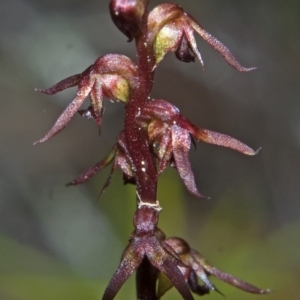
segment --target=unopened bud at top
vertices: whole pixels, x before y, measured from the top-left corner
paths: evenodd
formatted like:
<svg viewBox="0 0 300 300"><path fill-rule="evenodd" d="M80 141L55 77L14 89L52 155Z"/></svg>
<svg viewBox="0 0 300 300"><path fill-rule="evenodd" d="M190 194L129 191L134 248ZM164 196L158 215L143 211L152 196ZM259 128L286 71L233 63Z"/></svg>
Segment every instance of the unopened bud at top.
<svg viewBox="0 0 300 300"><path fill-rule="evenodd" d="M132 41L135 37L139 31L141 26L142 21L142 17L145 11L145 5L144 0L111 0L109 5L110 11L111 16L114 23L122 33L123 33L128 37L128 41Z"/></svg>

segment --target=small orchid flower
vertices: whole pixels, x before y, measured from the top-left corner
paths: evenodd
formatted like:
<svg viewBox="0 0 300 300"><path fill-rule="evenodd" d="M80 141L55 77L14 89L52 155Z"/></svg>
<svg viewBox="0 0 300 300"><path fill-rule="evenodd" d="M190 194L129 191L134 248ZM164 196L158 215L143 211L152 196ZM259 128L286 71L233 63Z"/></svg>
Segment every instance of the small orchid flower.
<svg viewBox="0 0 300 300"><path fill-rule="evenodd" d="M153 42L156 61L156 67L168 52L175 52L178 59L185 62L195 61L194 60L196 56L204 68L204 63L201 55L197 47L196 40L194 36L194 32L198 33L207 43L220 53L229 64L230 65L239 71L246 72L256 68L246 68L241 65L226 46L202 28L202 27L192 16L187 13L177 4L165 3L154 8L150 13L148 17L149 39Z"/></svg>
<svg viewBox="0 0 300 300"><path fill-rule="evenodd" d="M51 95L71 87L78 86L76 97L73 100L59 117L54 125L44 137L34 143L35 144L45 142L66 127L76 112L78 112L83 116L89 118L94 117L99 129L100 128L103 112L103 101L105 97L112 101L114 100L126 103L128 102L130 90L136 83L137 68L133 62L130 59L123 55L113 54L109 54L101 57L92 65L86 69L83 73L71 76L61 81L50 88L44 90L40 89L36 89L36 91ZM79 110L87 96L90 96L91 106L86 110Z"/></svg>
<svg viewBox="0 0 300 300"><path fill-rule="evenodd" d="M102 300L112 300L118 292L121 287L129 277L141 264L145 259L149 260L152 266L166 276L171 283L175 287L185 300L194 300L183 275L180 269L186 267L179 257L170 245L165 242L165 236L163 232L157 228L158 216L161 209L158 202L156 206L148 203L138 202L139 210L135 213L134 220L135 231L132 234L128 245L123 253L120 264L109 283L104 293Z"/></svg>
<svg viewBox="0 0 300 300"><path fill-rule="evenodd" d="M77 185L85 183L89 180L97 173L105 167L112 163L112 167L109 176L100 192L99 197L100 197L110 183L112 179L113 173L118 165L123 173L123 178L124 184L130 183L134 184L135 180L130 160L128 156L128 152L125 140L124 132L123 131L118 135L117 142L113 147L109 154L101 161L86 170L76 177L74 180L67 184L67 186Z"/></svg>
<svg viewBox="0 0 300 300"><path fill-rule="evenodd" d="M191 145L192 137L203 142L230 148L248 155L255 155L257 152L241 142L229 136L209 130L196 127L196 126L182 115L177 107L166 101L161 100L153 100L146 104L141 113L141 126L147 130L150 142L157 146L158 168L158 174L161 174L169 163L176 168L187 189L193 194L199 197L203 196L199 192L196 186L194 177L188 155Z"/></svg>
<svg viewBox="0 0 300 300"><path fill-rule="evenodd" d="M195 250L190 248L186 241L180 238L175 237L164 240L176 253L179 256L185 267L179 267L186 281L190 287L191 291L199 295L203 295L207 294L211 291L216 291L223 295L209 280L209 276L213 276L220 280L225 282L237 288L250 293L257 294L266 294L272 292L268 289L261 289L234 276L221 271L209 264L201 254ZM164 274L160 274L158 288L158 299L173 286L169 279ZM202 285L197 282L201 279Z"/></svg>

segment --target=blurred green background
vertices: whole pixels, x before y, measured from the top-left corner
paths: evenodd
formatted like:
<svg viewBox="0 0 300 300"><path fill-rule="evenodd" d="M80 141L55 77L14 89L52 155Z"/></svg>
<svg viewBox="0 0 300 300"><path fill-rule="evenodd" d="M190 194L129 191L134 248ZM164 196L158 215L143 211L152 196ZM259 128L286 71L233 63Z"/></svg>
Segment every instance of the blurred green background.
<svg viewBox="0 0 300 300"><path fill-rule="evenodd" d="M273 289L274 293L264 296L249 295L215 280L214 284L231 300L246 299L299 299L300 261L299 249L300 241L300 167L300 83L300 1L178 0L180 4L198 20L203 27L227 45L244 66L258 66L256 72L239 73L227 65L220 56L198 37L198 45L205 62L204 73L199 63L185 64L177 61L171 53L157 70L153 97L167 99L174 103L197 125L236 137L254 148L263 147L256 157L248 157L224 148L198 143L196 151L192 149L190 154L197 183L201 192L210 196L210 200L196 199L187 193L174 170L167 170L159 183L159 199L163 208L159 224L167 235L183 237L215 266L261 287ZM51 0L1 0L0 5L0 90L1 101L0 120L0 165L0 300L81 300L101 299L103 291L115 269L132 230L132 217L135 207L135 196L133 186L123 186L120 171L116 174L111 185L98 204L97 196L108 174L108 169L102 172L85 186L65 188L64 183L69 182L79 173L103 158L114 143L116 135L122 127L123 105L107 103L101 137L97 136L96 125L77 116L64 131L46 143L33 147L31 143L43 136L75 94L75 88L51 97L33 92L35 87L45 88L70 75L79 73L105 53L123 53L135 60L134 44L126 43L126 38L113 26L108 13L108 1ZM135 299L133 275L115 299ZM175 289L163 299L181 299ZM213 293L207 299L221 299L219 294ZM151 6L161 2L152 0Z"/></svg>

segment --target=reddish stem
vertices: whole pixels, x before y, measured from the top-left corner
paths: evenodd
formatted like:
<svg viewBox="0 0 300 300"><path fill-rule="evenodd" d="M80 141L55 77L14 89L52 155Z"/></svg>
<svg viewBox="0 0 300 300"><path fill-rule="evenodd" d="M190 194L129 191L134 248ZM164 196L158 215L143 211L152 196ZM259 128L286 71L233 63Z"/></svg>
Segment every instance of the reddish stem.
<svg viewBox="0 0 300 300"><path fill-rule="evenodd" d="M136 281L137 299L142 300L157 300L156 291L156 284L158 273L159 271L153 267L147 258L145 257L143 261L139 267L138 267L136 275Z"/></svg>
<svg viewBox="0 0 300 300"><path fill-rule="evenodd" d="M149 144L147 134L137 123L137 119L139 116L142 108L147 101L151 91L153 83L153 78L154 74L153 70L154 62L154 56L151 47L147 41L148 32L147 23L148 12L147 9L143 17L142 27L136 38L136 43L138 59L139 73L139 81L137 86L133 88L129 101L126 107L125 118L125 133L128 149L135 174L138 195L141 201L149 203L155 203L157 199L156 195L157 187L157 173L154 153L152 148ZM146 0L146 5L149 3Z"/></svg>
<svg viewBox="0 0 300 300"><path fill-rule="evenodd" d="M138 85L134 87L131 93L130 100L126 106L125 119L125 134L128 150L132 161L131 161L135 175L137 190L139 201L155 204L157 199L157 174L155 158L153 148L149 145L147 133L138 125L137 120L140 114L142 108L148 100L153 84L154 70L153 72L154 60L153 51L147 41L148 33L147 18L148 20L148 0L145 1L146 10L142 22L142 26L140 31L136 38L136 45L138 58L139 74L138 72L139 80ZM157 300L156 291L157 270L151 265L146 257L137 269L136 276L136 281L137 299L142 300ZM153 214L157 213L153 209Z"/></svg>

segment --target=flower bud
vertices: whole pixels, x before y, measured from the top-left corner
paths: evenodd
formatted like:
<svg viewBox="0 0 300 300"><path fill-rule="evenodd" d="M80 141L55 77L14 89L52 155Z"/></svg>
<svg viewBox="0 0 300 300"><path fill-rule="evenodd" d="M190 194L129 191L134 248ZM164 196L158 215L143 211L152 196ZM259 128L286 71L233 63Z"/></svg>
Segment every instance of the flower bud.
<svg viewBox="0 0 300 300"><path fill-rule="evenodd" d="M125 34L128 38L129 42L133 40L139 31L141 26L142 21L142 17L145 11L145 4L143 0L111 0L109 6L111 17L114 23L121 32Z"/></svg>

